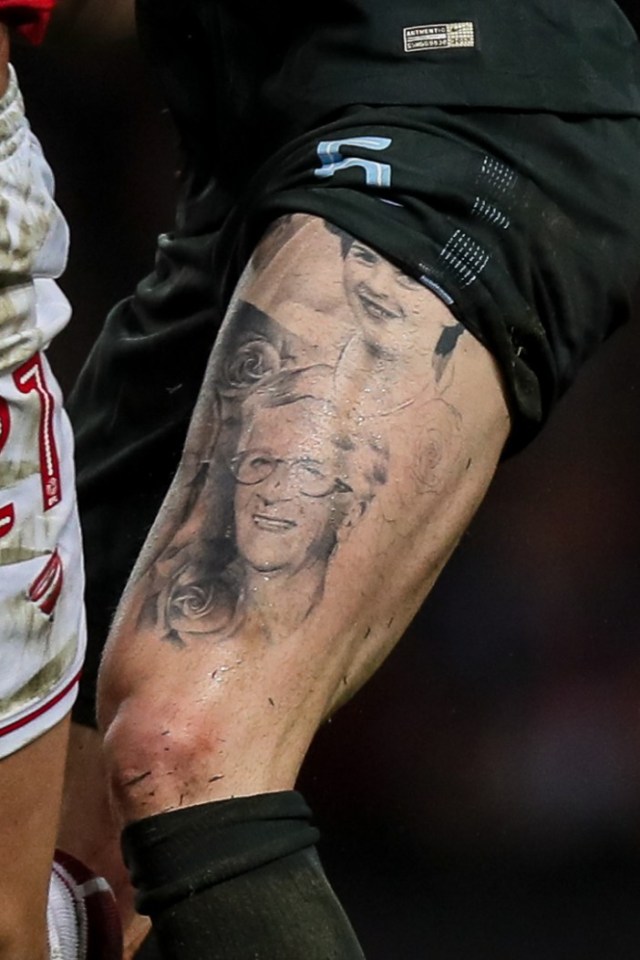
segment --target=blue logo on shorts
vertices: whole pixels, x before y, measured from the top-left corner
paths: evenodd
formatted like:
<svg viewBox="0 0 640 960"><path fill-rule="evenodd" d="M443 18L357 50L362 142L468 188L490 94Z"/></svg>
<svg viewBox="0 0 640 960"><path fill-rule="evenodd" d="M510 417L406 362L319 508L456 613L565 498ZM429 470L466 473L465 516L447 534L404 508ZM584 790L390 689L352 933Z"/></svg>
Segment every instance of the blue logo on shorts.
<svg viewBox="0 0 640 960"><path fill-rule="evenodd" d="M384 188L391 186L391 165L359 157L342 157L341 147L353 147L376 151L386 150L392 143L391 138L365 136L329 141L323 141L318 144L317 152L322 166L314 170L314 174L320 178L331 178L338 171L353 167L359 167L364 170L366 185L375 187Z"/></svg>

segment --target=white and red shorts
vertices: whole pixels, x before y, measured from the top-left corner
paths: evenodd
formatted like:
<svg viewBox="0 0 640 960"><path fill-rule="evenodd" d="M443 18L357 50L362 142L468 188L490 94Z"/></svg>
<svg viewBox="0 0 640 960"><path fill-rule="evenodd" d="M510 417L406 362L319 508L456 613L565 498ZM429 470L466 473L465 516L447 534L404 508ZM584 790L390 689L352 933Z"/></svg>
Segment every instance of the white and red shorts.
<svg viewBox="0 0 640 960"><path fill-rule="evenodd" d="M0 760L49 730L68 713L76 696L85 645L81 541L76 509L72 436L58 387L43 351L69 320L70 306L55 281L66 265L69 231L53 199L53 177L26 119L14 72L9 88L0 102Z"/></svg>

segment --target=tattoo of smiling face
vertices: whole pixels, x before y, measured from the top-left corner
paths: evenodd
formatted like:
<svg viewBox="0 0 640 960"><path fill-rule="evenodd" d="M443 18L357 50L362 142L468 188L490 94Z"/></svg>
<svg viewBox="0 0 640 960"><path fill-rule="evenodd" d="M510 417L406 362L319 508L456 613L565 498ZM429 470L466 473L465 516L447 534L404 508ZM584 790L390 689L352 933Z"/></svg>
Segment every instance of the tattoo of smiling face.
<svg viewBox="0 0 640 960"><path fill-rule="evenodd" d="M365 342L372 353L393 359L397 356L399 333L405 338L412 336L424 319L425 295L424 290L418 282L367 246L355 240L349 244L344 257L343 280L345 296Z"/></svg>
<svg viewBox="0 0 640 960"><path fill-rule="evenodd" d="M414 354L416 342L424 329L427 291L419 281L368 246L333 225L327 224L327 229L339 238L343 265L343 286L347 302L366 346L372 356L392 360L400 359L403 354ZM452 319L441 331L433 350L431 362L436 384L440 383L451 360L459 339L465 331L462 324Z"/></svg>
<svg viewBox="0 0 640 960"><path fill-rule="evenodd" d="M217 423L204 460L194 449L191 457L197 464L181 525L154 564L155 585L144 614L163 626L166 640L179 645L202 639L230 637L252 619L268 637L272 621L294 629L315 609L322 596L328 568L343 541L366 514L389 475L388 430L396 413L359 395L352 373L362 374L366 391L369 364L358 365L364 349L383 364L374 366L382 389L403 381L402 363L415 354L415 344L424 340L425 290L421 285L362 244L340 232L343 260L334 263L334 277L339 289L341 263L344 298L355 322L355 329L347 323L345 343L359 347L349 364L334 342L311 346L303 337L251 303L237 300L218 340L207 396ZM441 490L459 444L460 424L457 412L443 401L433 401L411 468L418 494ZM453 354L463 328L452 325L437 330L430 352L436 383ZM412 403L428 389L429 356L419 358L425 381ZM290 223L282 226L288 243ZM390 417L381 433L382 415Z"/></svg>
<svg viewBox="0 0 640 960"><path fill-rule="evenodd" d="M297 576L320 587L328 564L340 540L360 519L374 497L377 487L386 482L386 449L345 423L336 405L331 368L318 366L285 374L248 399L243 410L243 426L236 455L230 466L235 479L236 544L240 555L251 571L272 576Z"/></svg>
<svg viewBox="0 0 640 960"><path fill-rule="evenodd" d="M157 593L156 617L162 619L166 640L181 645L200 637L228 636L237 631L258 604L264 618L283 584L289 589L287 625L292 628L308 616L322 596L328 566L338 546L363 517L381 485L386 484L388 453L384 444L353 423L339 411L333 367L321 364L295 368L295 346L279 326L255 308L241 305L242 325L224 333L218 354L216 390L223 426L207 465L207 479L193 484L196 497L205 502L190 506L208 519L198 541L186 536L176 551L176 538L156 570L165 569L164 580Z"/></svg>

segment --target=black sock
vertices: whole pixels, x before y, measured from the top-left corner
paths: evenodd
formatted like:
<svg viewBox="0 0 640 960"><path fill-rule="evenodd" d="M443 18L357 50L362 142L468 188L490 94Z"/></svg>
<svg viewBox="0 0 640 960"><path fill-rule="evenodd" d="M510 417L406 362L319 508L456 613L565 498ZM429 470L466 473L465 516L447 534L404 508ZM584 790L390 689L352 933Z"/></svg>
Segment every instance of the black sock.
<svg viewBox="0 0 640 960"><path fill-rule="evenodd" d="M365 960L351 926L327 880L315 850L318 831L309 824L310 812L299 793L285 792L216 802L168 812L129 825L122 834L125 857L138 893L137 909L151 917L160 956L165 960Z"/></svg>

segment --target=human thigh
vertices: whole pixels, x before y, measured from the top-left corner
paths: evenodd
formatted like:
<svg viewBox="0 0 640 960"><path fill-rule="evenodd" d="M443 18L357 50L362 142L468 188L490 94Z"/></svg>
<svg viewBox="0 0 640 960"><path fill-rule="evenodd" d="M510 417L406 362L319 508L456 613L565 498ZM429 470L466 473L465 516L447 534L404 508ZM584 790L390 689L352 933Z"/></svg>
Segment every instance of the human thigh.
<svg viewBox="0 0 640 960"><path fill-rule="evenodd" d="M109 749L118 756L115 776L125 815L138 816L186 803L292 786L310 740L321 721L364 682L391 649L437 576L486 490L508 432L509 418L498 373L488 352L467 332L458 337L449 358L450 376L439 381L425 353L434 350L442 330L456 322L445 305L428 290L420 290L423 323L386 331L386 351L369 350L363 324L344 293L335 311L317 314L309 292L311 275L319 290L341 286L344 270L340 236L318 218L297 214L298 229L288 241L306 297L280 304L277 318L266 311L271 293L270 263L249 271L233 302L210 363L178 473L125 594L108 647L102 681L101 718Z"/></svg>

